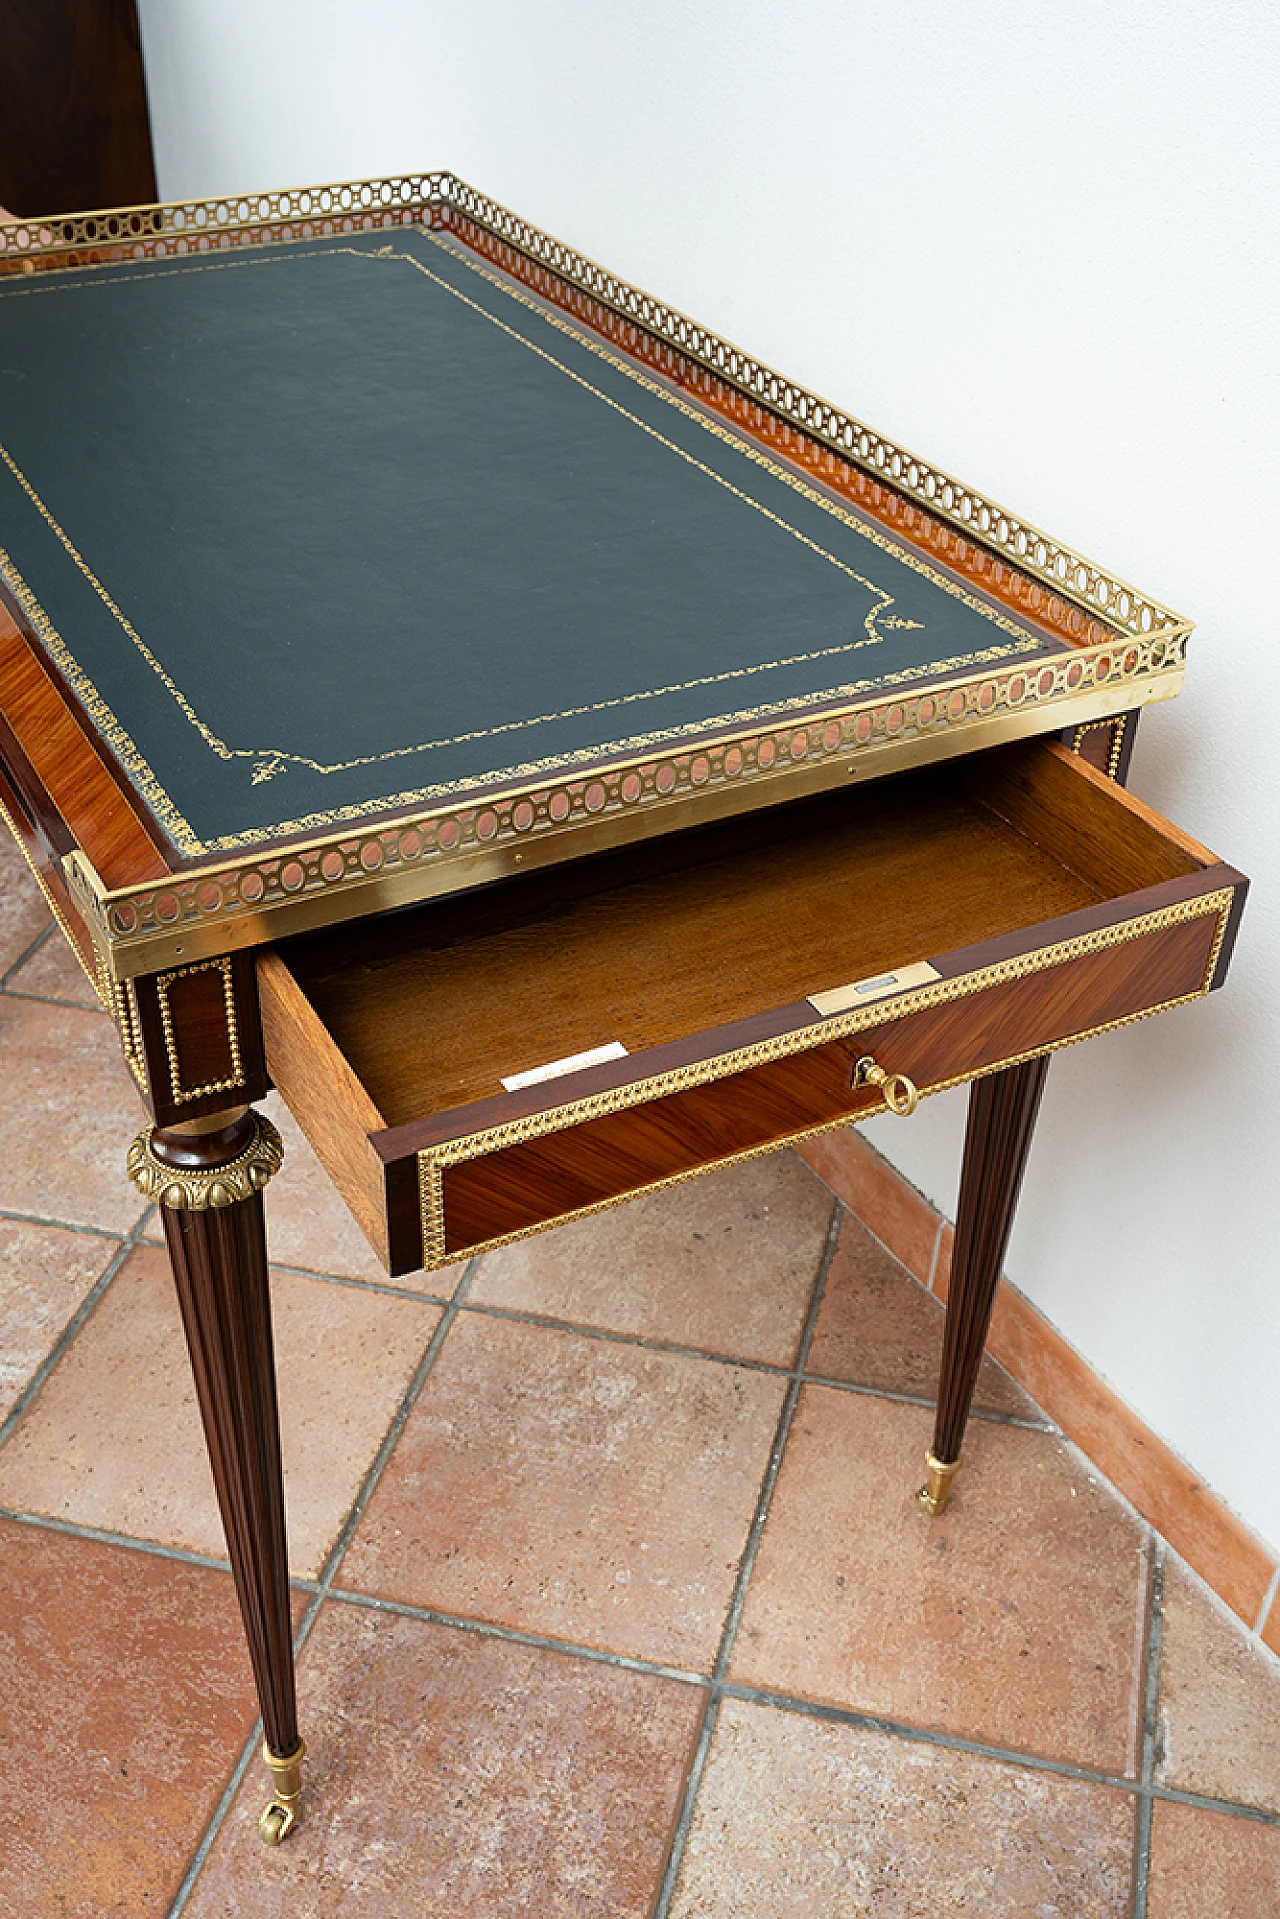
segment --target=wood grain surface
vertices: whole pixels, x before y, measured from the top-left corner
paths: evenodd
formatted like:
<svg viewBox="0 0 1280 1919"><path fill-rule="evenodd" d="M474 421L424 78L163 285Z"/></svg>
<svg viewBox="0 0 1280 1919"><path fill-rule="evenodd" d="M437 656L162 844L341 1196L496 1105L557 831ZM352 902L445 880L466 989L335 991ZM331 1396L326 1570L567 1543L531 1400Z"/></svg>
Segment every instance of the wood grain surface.
<svg viewBox="0 0 1280 1919"><path fill-rule="evenodd" d="M225 1535L268 1743L277 1755L291 1754L298 1744L284 1498L262 1194L256 1191L248 1200L197 1211L160 1206ZM157 1156L175 1167L207 1170L234 1159L253 1135L251 1115L225 1129L195 1140L157 1133L152 1143Z"/></svg>
<svg viewBox="0 0 1280 1919"><path fill-rule="evenodd" d="M952 1254L933 1448L935 1458L947 1464L958 1461L1049 1064L1047 1055L976 1081L970 1093L954 1246Z"/></svg>
<svg viewBox="0 0 1280 1919"><path fill-rule="evenodd" d="M264 1096L269 1087L257 1003L256 978L252 951L229 956L237 1047L232 1048L223 971L217 962L204 962L160 976L147 976L130 983L148 1086L148 1104L157 1123L161 1127L216 1114L232 1102L252 1103ZM176 1066L169 1052L158 993L162 983L166 990ZM207 1086L216 1088L195 1098L195 1089ZM239 1075L234 1071L238 1051Z"/></svg>
<svg viewBox="0 0 1280 1919"><path fill-rule="evenodd" d="M616 1039L632 1054L985 938L996 930L1039 925L1104 897L1090 873L1073 870L982 800L980 781L949 768L857 788L705 836L695 833L664 841L638 870L625 852L557 885L554 875L535 888L508 881L503 897L434 903L373 926L288 943L289 962L307 995L391 1126L498 1092L502 1079Z"/></svg>
<svg viewBox="0 0 1280 1919"><path fill-rule="evenodd" d="M31 809L45 819L49 835L58 834L60 852L79 844L108 888L165 878L170 869L100 742L88 730L89 723L43 661L0 591L0 710L30 774L24 783L18 768L11 768L11 777L24 785Z"/></svg>
<svg viewBox="0 0 1280 1919"><path fill-rule="evenodd" d="M275 1083L372 1246L386 1264L389 1260L384 1168L370 1144L370 1135L383 1131L387 1123L283 961L273 949L264 949L256 955L259 1006L267 1067ZM411 1259L408 1271L421 1261Z"/></svg>
<svg viewBox="0 0 1280 1919"><path fill-rule="evenodd" d="M352 927L300 937L258 962L267 1058L274 1077L379 1252L398 1271L418 1265L422 1251L412 1189L417 1155L598 1093L624 1105L627 1084L705 1063L816 1024L807 994L928 958L951 985L1012 960L1017 967L935 1004L890 1003L859 1033L656 1098L446 1166L443 1178L448 1250L461 1250L872 1110L879 1099L852 1087L854 1060L866 1051L925 1088L970 1076L1202 989L1219 919L1213 911L1116 938L1129 923L1237 884L1239 877L1058 744L1033 743L742 819ZM506 1094L502 1077L618 1038L627 1057L573 1076ZM1082 936L1104 943L1028 971L1027 956Z"/></svg>
<svg viewBox="0 0 1280 1919"><path fill-rule="evenodd" d="M855 1060L867 1052L889 1071L906 1073L921 1089L981 1073L1032 1048L1051 1046L1198 989L1202 980L1217 921L1208 916L1052 968L865 1029L850 1039L838 1040L726 1078L449 1166L443 1174L447 1248L453 1253L653 1184L879 1109L880 1101L851 1085Z"/></svg>

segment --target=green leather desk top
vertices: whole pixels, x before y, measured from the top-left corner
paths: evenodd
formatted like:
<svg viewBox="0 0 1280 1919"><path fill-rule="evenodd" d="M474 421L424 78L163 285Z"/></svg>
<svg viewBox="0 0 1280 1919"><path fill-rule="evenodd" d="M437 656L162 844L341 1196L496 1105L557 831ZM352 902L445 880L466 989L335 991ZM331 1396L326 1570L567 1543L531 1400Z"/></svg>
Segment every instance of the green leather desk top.
<svg viewBox="0 0 1280 1919"><path fill-rule="evenodd" d="M560 777L660 742L691 743L741 726L1062 649L1062 644L915 554L437 233L412 225L395 231L0 281L0 575L179 855L195 859L533 777Z"/></svg>

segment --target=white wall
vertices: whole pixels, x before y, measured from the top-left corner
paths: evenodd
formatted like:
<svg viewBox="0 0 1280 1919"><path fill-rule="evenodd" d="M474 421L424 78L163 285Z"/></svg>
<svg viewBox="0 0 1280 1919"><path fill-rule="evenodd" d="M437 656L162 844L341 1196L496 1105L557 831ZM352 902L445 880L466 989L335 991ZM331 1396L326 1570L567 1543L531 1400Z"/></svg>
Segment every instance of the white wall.
<svg viewBox="0 0 1280 1919"><path fill-rule="evenodd" d="M426 0L141 0L160 189L167 198L445 165L1110 565L1200 622L1185 696L1145 717L1131 777L1134 789L1255 878L1229 986L1211 1000L1063 1054L1054 1062L1009 1270L1088 1361L1265 1537L1280 1547L1280 1426L1279 1031L1275 956L1280 945L1274 524L1280 421L1274 76L1280 68L1280 12L1260 1L1110 0L1046 10L1022 5L729 0L472 1L467 10ZM878 1145L951 1212L964 1104L954 1093L870 1130Z"/></svg>

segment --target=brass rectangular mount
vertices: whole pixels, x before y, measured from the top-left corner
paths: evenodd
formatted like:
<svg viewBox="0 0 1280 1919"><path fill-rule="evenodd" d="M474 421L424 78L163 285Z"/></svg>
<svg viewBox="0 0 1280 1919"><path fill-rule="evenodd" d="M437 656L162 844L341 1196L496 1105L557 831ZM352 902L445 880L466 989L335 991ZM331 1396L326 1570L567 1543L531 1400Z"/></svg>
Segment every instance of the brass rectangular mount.
<svg viewBox="0 0 1280 1919"><path fill-rule="evenodd" d="M942 977L930 963L921 961L896 970L879 974L824 992L809 996L809 1002L821 1016L826 1017L937 981Z"/></svg>

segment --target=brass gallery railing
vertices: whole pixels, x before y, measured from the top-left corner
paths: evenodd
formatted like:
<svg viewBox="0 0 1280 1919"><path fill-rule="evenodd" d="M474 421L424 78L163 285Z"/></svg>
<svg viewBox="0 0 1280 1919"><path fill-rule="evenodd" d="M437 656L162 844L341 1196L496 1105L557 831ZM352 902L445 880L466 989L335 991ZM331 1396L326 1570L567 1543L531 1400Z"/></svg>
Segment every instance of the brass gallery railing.
<svg viewBox="0 0 1280 1919"><path fill-rule="evenodd" d="M64 270L71 266L161 257L417 223L425 219L447 228L451 211L475 223L685 355L849 461L1114 628L1138 638L1186 638L1192 624L1121 579L704 327L549 235L445 170L397 177L0 223L0 273Z"/></svg>

